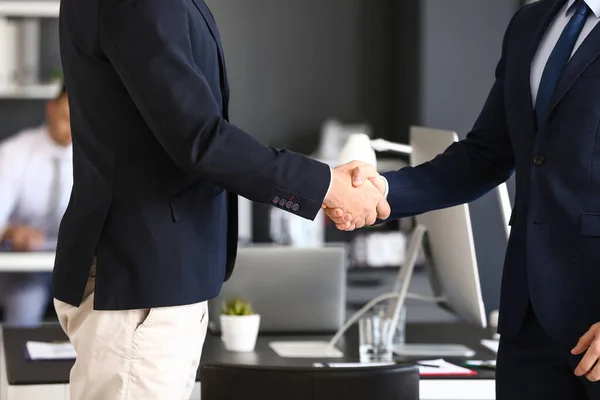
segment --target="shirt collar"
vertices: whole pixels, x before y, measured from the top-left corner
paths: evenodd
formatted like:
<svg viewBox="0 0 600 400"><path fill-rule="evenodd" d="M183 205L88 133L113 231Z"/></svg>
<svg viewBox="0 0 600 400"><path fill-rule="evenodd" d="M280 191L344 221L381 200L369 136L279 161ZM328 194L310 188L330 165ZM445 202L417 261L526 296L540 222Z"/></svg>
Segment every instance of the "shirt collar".
<svg viewBox="0 0 600 400"><path fill-rule="evenodd" d="M584 0L596 18L600 18L600 0ZM572 15L574 3L578 0L569 0L566 10L567 17L568 16Z"/></svg>

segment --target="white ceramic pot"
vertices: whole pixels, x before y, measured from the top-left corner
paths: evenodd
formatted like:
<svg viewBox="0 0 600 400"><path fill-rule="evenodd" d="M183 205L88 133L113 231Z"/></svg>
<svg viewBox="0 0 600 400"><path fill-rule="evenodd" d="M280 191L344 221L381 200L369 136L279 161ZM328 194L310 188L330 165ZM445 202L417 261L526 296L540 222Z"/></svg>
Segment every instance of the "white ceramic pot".
<svg viewBox="0 0 600 400"><path fill-rule="evenodd" d="M371 145L371 141L368 135L361 133L354 133L349 136L348 140L340 152L339 163L344 164L355 160L364 162L371 165L376 168L377 164L376 155L375 151Z"/></svg>
<svg viewBox="0 0 600 400"><path fill-rule="evenodd" d="M250 352L254 350L259 330L260 322L260 315L256 314L255 315L243 316L238 316L220 315L220 321L222 334L221 337L227 350L235 352Z"/></svg>

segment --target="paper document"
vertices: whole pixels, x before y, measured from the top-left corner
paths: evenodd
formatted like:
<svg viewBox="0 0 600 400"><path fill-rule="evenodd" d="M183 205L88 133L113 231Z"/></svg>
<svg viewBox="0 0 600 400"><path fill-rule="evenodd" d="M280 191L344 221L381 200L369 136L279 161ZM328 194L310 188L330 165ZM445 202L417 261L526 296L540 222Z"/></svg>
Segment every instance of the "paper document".
<svg viewBox="0 0 600 400"><path fill-rule="evenodd" d="M29 359L33 361L40 360L73 360L76 358L76 354L75 350L70 342L66 342L52 343L30 341L26 343L26 348Z"/></svg>
<svg viewBox="0 0 600 400"><path fill-rule="evenodd" d="M478 374L475 371L447 362L443 359L438 359L434 360L427 360L416 362L421 376L467 376L474 375Z"/></svg>
<svg viewBox="0 0 600 400"><path fill-rule="evenodd" d="M337 348L329 346L329 342L309 341L292 341L288 342L270 342L269 347L279 356L283 358L339 358L343 357L343 353Z"/></svg>
<svg viewBox="0 0 600 400"><path fill-rule="evenodd" d="M368 362L364 363L314 363L313 366L316 367L344 368L355 368L378 367L395 365L395 362Z"/></svg>
<svg viewBox="0 0 600 400"><path fill-rule="evenodd" d="M499 341L497 340L489 340L485 339L481 341L481 344L488 349L497 354L499 345Z"/></svg>

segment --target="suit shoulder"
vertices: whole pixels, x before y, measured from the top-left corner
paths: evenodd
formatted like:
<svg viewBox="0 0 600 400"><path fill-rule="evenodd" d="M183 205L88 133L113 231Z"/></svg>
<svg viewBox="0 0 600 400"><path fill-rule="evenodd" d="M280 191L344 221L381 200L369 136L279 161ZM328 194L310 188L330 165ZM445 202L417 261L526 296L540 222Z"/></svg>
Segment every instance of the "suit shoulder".
<svg viewBox="0 0 600 400"><path fill-rule="evenodd" d="M551 9L556 1L557 0L539 0L525 5L520 8L515 15L514 19L520 22L543 15Z"/></svg>

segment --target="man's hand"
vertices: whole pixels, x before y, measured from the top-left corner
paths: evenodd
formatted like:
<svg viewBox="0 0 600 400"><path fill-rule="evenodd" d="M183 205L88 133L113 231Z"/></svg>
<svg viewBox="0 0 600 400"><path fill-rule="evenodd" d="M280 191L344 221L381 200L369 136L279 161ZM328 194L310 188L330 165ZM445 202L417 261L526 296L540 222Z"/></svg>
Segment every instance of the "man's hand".
<svg viewBox="0 0 600 400"><path fill-rule="evenodd" d="M342 210L352 216L351 221L352 226L360 228L366 225L370 225L374 224L377 218L387 218L389 215L389 207L384 199L380 206L383 197L381 190L370 182L360 187L354 187L352 183L353 173L357 167L362 167L366 164L355 161L335 168L332 173L332 183L330 191L322 206L328 211L337 209Z"/></svg>
<svg viewBox="0 0 600 400"><path fill-rule="evenodd" d="M579 355L585 352L584 356L575 370L575 375L580 376L580 377L585 375L588 380L593 382L600 381L600 362L597 361L600 359L600 323L596 323L579 340L576 346L572 350L572 354Z"/></svg>
<svg viewBox="0 0 600 400"><path fill-rule="evenodd" d="M377 188L382 195L377 205L377 217L380 219L387 219L391 212L390 207L383 195L386 190L386 185L384 180L378 173L373 166L364 163L354 162L346 165L351 165L355 166L352 172L352 183L354 187L359 187L368 182ZM340 208L334 208L324 207L326 213L332 220L340 230L351 231L357 228L361 228L365 224L361 224L362 220L354 218L352 213L346 209Z"/></svg>
<svg viewBox="0 0 600 400"><path fill-rule="evenodd" d="M45 235L42 230L26 226L11 226L6 231L2 239L10 243L12 250L21 252L26 251L33 251L42 248L45 240Z"/></svg>

